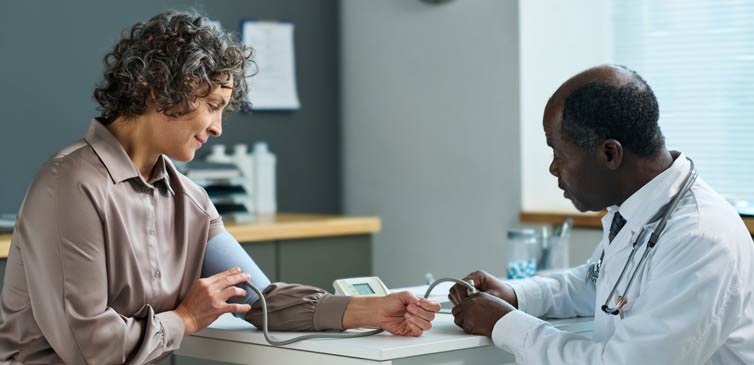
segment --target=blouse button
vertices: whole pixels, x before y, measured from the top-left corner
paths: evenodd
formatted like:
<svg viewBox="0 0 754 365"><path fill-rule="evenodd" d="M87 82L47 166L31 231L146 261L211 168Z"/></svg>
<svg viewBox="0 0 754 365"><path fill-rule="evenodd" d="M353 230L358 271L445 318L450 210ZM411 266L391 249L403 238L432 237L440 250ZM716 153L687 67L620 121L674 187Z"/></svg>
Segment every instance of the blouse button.
<svg viewBox="0 0 754 365"><path fill-rule="evenodd" d="M156 270L154 273L154 277L158 279L161 277L161 273L160 270Z"/></svg>

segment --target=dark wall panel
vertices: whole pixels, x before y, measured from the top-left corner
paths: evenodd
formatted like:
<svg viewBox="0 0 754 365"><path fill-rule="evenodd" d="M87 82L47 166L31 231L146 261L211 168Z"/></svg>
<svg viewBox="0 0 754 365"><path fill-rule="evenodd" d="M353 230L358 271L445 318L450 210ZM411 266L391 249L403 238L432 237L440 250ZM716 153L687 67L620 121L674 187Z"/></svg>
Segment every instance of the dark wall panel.
<svg viewBox="0 0 754 365"><path fill-rule="evenodd" d="M0 212L16 212L27 188L40 165L61 147L82 137L97 109L91 93L102 72L102 57L116 42L121 31L140 20L144 20L163 10L195 8L223 24L226 29L240 32L241 19L276 20L292 21L296 26L295 35L296 70L301 109L288 112L257 112L252 115L232 114L226 119L223 136L213 142L229 144L267 141L278 158L278 206L280 211L340 213L340 150L338 12L337 0L301 0L151 1L65 1L11 0L0 2L0 134Z"/></svg>

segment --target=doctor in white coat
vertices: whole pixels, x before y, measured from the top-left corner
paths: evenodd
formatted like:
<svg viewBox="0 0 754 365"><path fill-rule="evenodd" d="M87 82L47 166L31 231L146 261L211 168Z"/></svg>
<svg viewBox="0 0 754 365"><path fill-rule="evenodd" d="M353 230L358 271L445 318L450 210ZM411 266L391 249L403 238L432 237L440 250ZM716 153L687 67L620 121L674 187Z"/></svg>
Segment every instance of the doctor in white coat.
<svg viewBox="0 0 754 365"><path fill-rule="evenodd" d="M545 109L543 123L547 141L554 154L550 168L565 196L581 211L608 211L603 220L603 237L589 263L563 272L519 281L503 282L483 272L469 274L482 293L468 297L464 288L454 287L451 291L455 321L465 332L490 336L496 345L515 354L518 364L754 364L754 243L737 212L701 178L696 179L684 193L682 188L693 165L683 154L667 150L658 123L659 113L656 99L650 87L638 74L621 66L606 65L587 70L566 81L551 97ZM560 331L536 317L562 318L594 315L593 337ZM649 243L641 244L629 260L633 245L645 227L656 227L662 215L679 192L678 204L668 215L667 223L655 246L639 264ZM625 266L625 275L618 281Z"/></svg>

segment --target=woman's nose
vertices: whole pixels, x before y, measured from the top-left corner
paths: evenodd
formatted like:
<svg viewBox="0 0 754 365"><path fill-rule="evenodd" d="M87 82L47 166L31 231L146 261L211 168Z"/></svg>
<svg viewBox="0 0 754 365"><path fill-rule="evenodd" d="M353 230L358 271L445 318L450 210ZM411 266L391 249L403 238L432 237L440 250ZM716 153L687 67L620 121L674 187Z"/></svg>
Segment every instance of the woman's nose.
<svg viewBox="0 0 754 365"><path fill-rule="evenodd" d="M217 120L210 124L207 130L209 134L215 137L219 137L222 133L222 118L218 116Z"/></svg>

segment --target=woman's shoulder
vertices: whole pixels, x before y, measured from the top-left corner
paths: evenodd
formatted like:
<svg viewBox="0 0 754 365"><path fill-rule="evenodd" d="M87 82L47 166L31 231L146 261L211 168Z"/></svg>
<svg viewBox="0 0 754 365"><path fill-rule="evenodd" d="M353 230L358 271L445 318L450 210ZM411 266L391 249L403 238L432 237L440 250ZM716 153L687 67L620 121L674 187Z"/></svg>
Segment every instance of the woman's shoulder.
<svg viewBox="0 0 754 365"><path fill-rule="evenodd" d="M108 189L108 176L105 168L91 148L85 141L81 140L63 148L49 158L38 171L26 193L19 215L23 212L29 213L33 211L32 215L38 214L38 209L47 210L52 209L50 203L55 202L83 202L91 200L103 201Z"/></svg>
<svg viewBox="0 0 754 365"><path fill-rule="evenodd" d="M63 148L54 154L43 164L34 180L37 183L47 182L54 180L56 185L60 188L85 185L89 187L103 186L107 178L107 170L91 147L86 141L82 139Z"/></svg>
<svg viewBox="0 0 754 365"><path fill-rule="evenodd" d="M54 167L51 172L63 177L72 177L79 181L85 182L93 178L96 182L108 177L107 168L102 162L94 150L86 141L82 139L61 149L51 157L45 165L49 168Z"/></svg>

